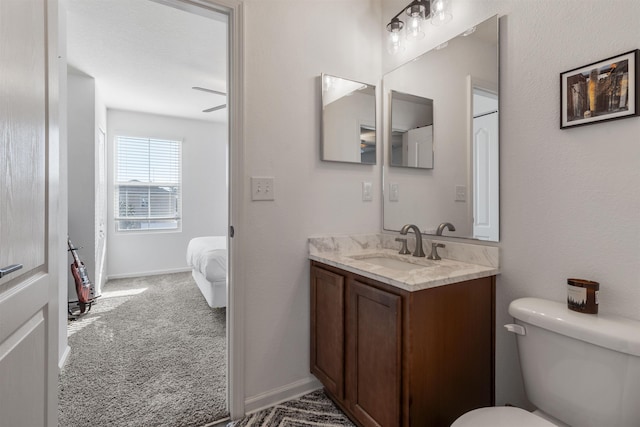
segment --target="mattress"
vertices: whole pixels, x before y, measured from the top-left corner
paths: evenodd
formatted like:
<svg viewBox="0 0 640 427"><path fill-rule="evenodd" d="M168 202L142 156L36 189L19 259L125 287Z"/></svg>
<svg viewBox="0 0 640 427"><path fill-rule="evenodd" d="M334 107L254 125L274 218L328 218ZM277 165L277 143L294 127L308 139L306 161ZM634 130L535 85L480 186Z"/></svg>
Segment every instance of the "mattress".
<svg viewBox="0 0 640 427"><path fill-rule="evenodd" d="M187 263L193 270L198 272L210 282L226 281L227 270L227 261L226 236L207 236L194 238L189 242L187 250Z"/></svg>

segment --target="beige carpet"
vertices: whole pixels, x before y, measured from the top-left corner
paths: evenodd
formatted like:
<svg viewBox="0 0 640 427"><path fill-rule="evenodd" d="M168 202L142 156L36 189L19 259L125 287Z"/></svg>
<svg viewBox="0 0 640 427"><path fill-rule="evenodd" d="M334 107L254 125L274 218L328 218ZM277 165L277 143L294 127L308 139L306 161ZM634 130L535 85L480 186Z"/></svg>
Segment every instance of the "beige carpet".
<svg viewBox="0 0 640 427"><path fill-rule="evenodd" d="M64 427L87 426L97 427L104 426L201 426L226 417L226 352L225 309L210 309L188 272L175 274L109 281L104 288L102 296L87 315L69 324L71 354L60 376L59 389L59 426Z"/></svg>

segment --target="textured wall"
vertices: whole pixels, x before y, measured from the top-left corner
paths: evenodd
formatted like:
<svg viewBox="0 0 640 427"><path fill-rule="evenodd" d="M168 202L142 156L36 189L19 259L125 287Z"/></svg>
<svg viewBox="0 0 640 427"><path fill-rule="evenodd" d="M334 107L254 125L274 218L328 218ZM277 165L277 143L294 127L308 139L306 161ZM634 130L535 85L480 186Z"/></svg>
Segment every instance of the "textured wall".
<svg viewBox="0 0 640 427"><path fill-rule="evenodd" d="M428 27L426 39L399 58L389 56L383 51L383 70L390 70L413 55L427 50L493 14L501 14L501 119L501 235L502 273L497 282L497 403L511 402L525 405L514 338L502 330L502 325L512 320L507 312L508 303L516 297L533 296L561 301L566 298L566 278L576 276L601 282L600 311L640 319L640 190L640 147L637 137L640 132L640 117L564 130L559 130L559 73L640 47L640 3L634 0L584 1L511 0L495 1L454 0L454 19L446 28ZM403 1L388 0L383 3L383 20L388 19L386 12L402 7Z"/></svg>
<svg viewBox="0 0 640 427"><path fill-rule="evenodd" d="M380 75L379 30L379 9L376 1L362 0L319 1L315 0L286 0L276 1L250 0L246 2L245 59L245 176L275 176L275 202L251 202L247 188L245 203L246 223L237 233L250 237L242 260L245 277L246 336L245 353L246 397L251 402L290 387L311 382L313 378L309 372L309 263L307 259L307 237L313 234L375 232L381 229L380 166L323 162L319 160L321 97L319 74L325 73L376 85ZM362 202L361 181L373 182L374 198L373 202Z"/></svg>
<svg viewBox="0 0 640 427"><path fill-rule="evenodd" d="M427 27L425 40L397 57L389 58L380 40L386 23L407 1L323 0L246 0L245 107L245 175L275 175L276 198L275 202L244 202L247 215L243 233L250 235L246 271L246 395L249 400L312 378L308 371L308 271L306 237L313 234L375 232L381 228L380 166L360 166L319 162L320 72L376 84L381 72L386 72L496 13L504 15L501 21L501 242L503 273L498 279L497 348L497 403L525 404L514 340L503 331L501 324L511 321L506 310L509 300L527 295L564 300L566 277L577 276L601 281L601 312L640 318L640 226L637 215L640 210L640 146L637 141L640 119L635 118L559 131L559 76L560 72L640 47L640 5L637 1L454 0L454 20L447 27ZM360 185L364 179L374 182L374 202L361 202Z"/></svg>

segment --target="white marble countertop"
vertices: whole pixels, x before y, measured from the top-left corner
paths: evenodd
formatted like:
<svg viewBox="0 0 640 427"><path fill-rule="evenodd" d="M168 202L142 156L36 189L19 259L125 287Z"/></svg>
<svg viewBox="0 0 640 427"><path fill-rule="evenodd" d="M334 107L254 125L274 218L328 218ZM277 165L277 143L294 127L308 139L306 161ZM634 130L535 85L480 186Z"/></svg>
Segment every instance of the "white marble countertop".
<svg viewBox="0 0 640 427"><path fill-rule="evenodd" d="M393 241L396 235L377 235L337 236L314 237L309 239L309 259L314 260L338 268L409 291L416 291L499 274L498 255L499 248L453 242L445 242L454 257L444 258L447 254L444 248L439 250L443 260L429 260L425 258L398 254L397 243ZM369 263L359 257L371 257L375 255L424 266L410 271L403 271ZM428 249L431 241L425 239L425 251L429 253ZM462 258L466 256L470 261L450 258Z"/></svg>

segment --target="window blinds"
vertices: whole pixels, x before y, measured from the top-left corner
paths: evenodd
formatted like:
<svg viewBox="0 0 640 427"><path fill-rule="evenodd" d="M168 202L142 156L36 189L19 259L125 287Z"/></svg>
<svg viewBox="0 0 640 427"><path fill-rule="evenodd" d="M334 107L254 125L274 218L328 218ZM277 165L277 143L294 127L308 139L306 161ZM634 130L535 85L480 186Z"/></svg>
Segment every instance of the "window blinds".
<svg viewBox="0 0 640 427"><path fill-rule="evenodd" d="M180 225L181 203L181 141L176 141L130 137L116 137L115 205L115 217L118 230L178 229Z"/></svg>

